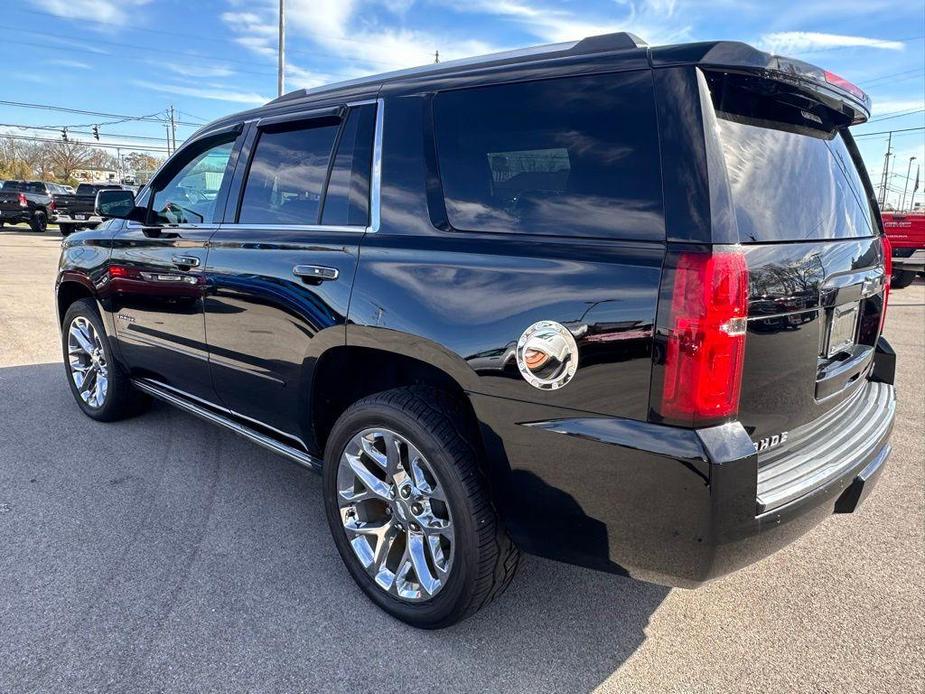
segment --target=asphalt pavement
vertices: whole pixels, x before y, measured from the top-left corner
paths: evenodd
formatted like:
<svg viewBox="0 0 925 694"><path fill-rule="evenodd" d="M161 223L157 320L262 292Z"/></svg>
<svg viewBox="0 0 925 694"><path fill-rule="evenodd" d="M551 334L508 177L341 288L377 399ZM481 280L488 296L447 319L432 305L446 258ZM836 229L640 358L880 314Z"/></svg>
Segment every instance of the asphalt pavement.
<svg viewBox="0 0 925 694"><path fill-rule="evenodd" d="M925 687L925 283L892 293L886 333L898 353L898 413L893 436L894 451L878 487L858 513L829 519L796 543L760 563L695 591L669 589L527 556L509 592L466 623L442 631L422 633L391 619L366 600L342 566L325 523L318 476L220 429L161 404L138 418L115 424L96 423L81 415L66 386L54 310L53 285L60 241L58 233L33 234L22 228L0 230L0 692L175 691L526 692L731 692L735 691L922 692Z"/></svg>

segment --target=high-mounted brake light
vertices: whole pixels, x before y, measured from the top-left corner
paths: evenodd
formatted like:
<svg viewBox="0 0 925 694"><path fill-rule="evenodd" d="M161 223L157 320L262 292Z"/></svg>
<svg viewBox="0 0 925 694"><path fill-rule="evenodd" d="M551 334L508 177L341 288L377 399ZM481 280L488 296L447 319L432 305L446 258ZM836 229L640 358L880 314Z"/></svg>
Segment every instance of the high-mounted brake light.
<svg viewBox="0 0 925 694"><path fill-rule="evenodd" d="M865 92L853 83L832 72L825 70L823 73L826 82L856 97L861 101L867 103L868 97Z"/></svg>
<svg viewBox="0 0 925 694"><path fill-rule="evenodd" d="M882 250L884 257L883 263L884 265L885 280L883 294L883 303L881 313L881 321L880 328L881 334L885 325L892 271L892 245L887 235L883 234L881 237Z"/></svg>
<svg viewBox="0 0 925 694"><path fill-rule="evenodd" d="M709 253L685 253L680 256L675 270L664 367L664 380L661 407L661 416L694 424L734 416L738 412L747 325L748 273L744 254L735 249Z"/></svg>
<svg viewBox="0 0 925 694"><path fill-rule="evenodd" d="M28 202L26 197L24 193L20 192L18 196L18 203L20 207L28 207Z"/></svg>

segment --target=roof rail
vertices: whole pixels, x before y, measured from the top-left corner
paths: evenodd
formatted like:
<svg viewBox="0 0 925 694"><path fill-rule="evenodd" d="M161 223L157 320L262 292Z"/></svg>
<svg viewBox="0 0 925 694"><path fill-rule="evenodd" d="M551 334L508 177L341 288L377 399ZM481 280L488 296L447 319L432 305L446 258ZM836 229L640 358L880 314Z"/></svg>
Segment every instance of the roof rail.
<svg viewBox="0 0 925 694"><path fill-rule="evenodd" d="M348 87L374 83L397 78L422 75L462 67L472 66L544 56L550 57L555 54L568 55L578 55L645 47L649 44L630 32L620 32L589 37L576 41L542 45L449 61L393 71L338 82L307 89L302 89L287 93L269 102L270 104L283 102Z"/></svg>

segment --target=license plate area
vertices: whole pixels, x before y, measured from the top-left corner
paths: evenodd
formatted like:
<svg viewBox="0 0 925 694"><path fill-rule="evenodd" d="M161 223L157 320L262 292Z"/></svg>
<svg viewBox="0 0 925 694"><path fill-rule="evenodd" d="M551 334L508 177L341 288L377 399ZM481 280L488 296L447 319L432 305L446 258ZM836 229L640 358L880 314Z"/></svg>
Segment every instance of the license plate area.
<svg viewBox="0 0 925 694"><path fill-rule="evenodd" d="M850 348L855 345L860 312L860 302L851 302L834 307L829 318L824 352L825 358L831 358L837 354Z"/></svg>

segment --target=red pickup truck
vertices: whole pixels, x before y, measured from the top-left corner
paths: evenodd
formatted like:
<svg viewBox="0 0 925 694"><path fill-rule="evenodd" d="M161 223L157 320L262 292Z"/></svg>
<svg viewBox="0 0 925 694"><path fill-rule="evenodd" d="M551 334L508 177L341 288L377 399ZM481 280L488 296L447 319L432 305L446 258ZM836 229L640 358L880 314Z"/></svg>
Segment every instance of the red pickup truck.
<svg viewBox="0 0 925 694"><path fill-rule="evenodd" d="M925 274L925 212L918 211L913 213L897 212L881 212L884 229L892 247L892 270L891 286L899 290L910 285L918 274Z"/></svg>

